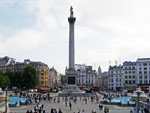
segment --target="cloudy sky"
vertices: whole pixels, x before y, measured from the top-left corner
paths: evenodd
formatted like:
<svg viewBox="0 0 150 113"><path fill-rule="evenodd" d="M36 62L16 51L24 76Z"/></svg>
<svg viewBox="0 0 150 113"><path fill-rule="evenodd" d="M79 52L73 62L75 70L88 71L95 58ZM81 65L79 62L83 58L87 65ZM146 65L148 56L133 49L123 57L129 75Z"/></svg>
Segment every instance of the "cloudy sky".
<svg viewBox="0 0 150 113"><path fill-rule="evenodd" d="M100 65L103 71L107 71L109 64L109 59L111 65L115 65L115 60L117 60L118 64L126 60L129 61L136 61L137 58L150 57L150 0L0 0L0 57L9 56L21 62L25 59L30 59L34 61L41 61L49 65L49 67L55 67L58 72L64 73L65 67L68 66L68 53L69 31L69 25L67 19L70 14L70 6L73 6L74 11L74 15L77 19L75 25L75 60L76 64L83 64L92 65L95 70Z"/></svg>

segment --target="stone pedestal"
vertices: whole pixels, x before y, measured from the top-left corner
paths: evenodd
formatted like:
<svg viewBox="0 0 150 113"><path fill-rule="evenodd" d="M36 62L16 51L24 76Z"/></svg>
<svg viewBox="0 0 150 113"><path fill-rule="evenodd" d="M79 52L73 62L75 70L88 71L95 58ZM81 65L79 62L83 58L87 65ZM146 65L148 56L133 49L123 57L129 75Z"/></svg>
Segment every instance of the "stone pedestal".
<svg viewBox="0 0 150 113"><path fill-rule="evenodd" d="M76 85L76 76L77 74L75 70L73 69L68 69L66 73L67 79L67 84L70 85Z"/></svg>
<svg viewBox="0 0 150 113"><path fill-rule="evenodd" d="M59 96L85 96L85 91L82 91L77 87L76 82L76 76L77 74L75 70L73 69L68 69L67 73L66 71L67 81L67 85L63 90L59 92Z"/></svg>

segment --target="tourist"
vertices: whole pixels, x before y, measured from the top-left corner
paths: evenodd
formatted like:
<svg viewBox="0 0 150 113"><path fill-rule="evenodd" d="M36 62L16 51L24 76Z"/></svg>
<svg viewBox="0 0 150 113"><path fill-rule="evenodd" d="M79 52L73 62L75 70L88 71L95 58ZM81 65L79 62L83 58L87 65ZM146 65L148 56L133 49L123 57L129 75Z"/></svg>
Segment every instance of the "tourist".
<svg viewBox="0 0 150 113"><path fill-rule="evenodd" d="M82 110L82 113L84 113L84 110Z"/></svg>
<svg viewBox="0 0 150 113"><path fill-rule="evenodd" d="M54 113L53 107L52 109L51 107L51 112L49 113Z"/></svg>
<svg viewBox="0 0 150 113"><path fill-rule="evenodd" d="M109 113L109 108L107 108L106 113Z"/></svg>
<svg viewBox="0 0 150 113"><path fill-rule="evenodd" d="M104 111L104 113L107 113L107 108L105 106Z"/></svg>
<svg viewBox="0 0 150 113"><path fill-rule="evenodd" d="M54 113L57 113L57 111L58 110L54 109Z"/></svg>
<svg viewBox="0 0 150 113"><path fill-rule="evenodd" d="M71 102L72 101L69 101L69 105L70 109L70 111L72 106Z"/></svg>
<svg viewBox="0 0 150 113"><path fill-rule="evenodd" d="M61 110L61 108L59 108L59 112L57 113L63 113Z"/></svg>
<svg viewBox="0 0 150 113"><path fill-rule="evenodd" d="M65 105L67 108L67 100L65 100Z"/></svg>
<svg viewBox="0 0 150 113"><path fill-rule="evenodd" d="M44 107L43 103L41 106L41 109L45 108Z"/></svg>

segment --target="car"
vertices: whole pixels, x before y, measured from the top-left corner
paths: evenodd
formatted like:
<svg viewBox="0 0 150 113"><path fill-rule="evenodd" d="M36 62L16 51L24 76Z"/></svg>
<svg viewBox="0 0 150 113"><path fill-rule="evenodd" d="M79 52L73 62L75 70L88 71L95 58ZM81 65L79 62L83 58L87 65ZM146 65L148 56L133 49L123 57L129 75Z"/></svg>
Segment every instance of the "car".
<svg viewBox="0 0 150 113"><path fill-rule="evenodd" d="M37 92L37 89L33 89L33 92Z"/></svg>
<svg viewBox="0 0 150 113"><path fill-rule="evenodd" d="M29 92L33 92L33 89L29 89Z"/></svg>

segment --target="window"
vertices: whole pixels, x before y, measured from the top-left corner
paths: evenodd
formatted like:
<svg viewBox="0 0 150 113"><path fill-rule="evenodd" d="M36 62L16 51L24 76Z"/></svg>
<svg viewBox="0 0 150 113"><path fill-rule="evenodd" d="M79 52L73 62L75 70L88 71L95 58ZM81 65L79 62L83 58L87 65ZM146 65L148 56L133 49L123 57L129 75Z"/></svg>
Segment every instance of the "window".
<svg viewBox="0 0 150 113"><path fill-rule="evenodd" d="M131 78L131 76L128 77Z"/></svg>
<svg viewBox="0 0 150 113"><path fill-rule="evenodd" d="M129 71L129 74L131 74L131 71Z"/></svg>
<svg viewBox="0 0 150 113"><path fill-rule="evenodd" d="M140 79L142 79L142 76L140 76Z"/></svg>
<svg viewBox="0 0 150 113"><path fill-rule="evenodd" d="M128 81L126 80L125 79L125 83L128 84Z"/></svg>
<svg viewBox="0 0 150 113"><path fill-rule="evenodd" d="M147 79L147 76L145 76L145 79Z"/></svg>
<svg viewBox="0 0 150 113"><path fill-rule="evenodd" d="M131 69L131 67L128 68Z"/></svg>
<svg viewBox="0 0 150 113"><path fill-rule="evenodd" d="M131 72L134 74L135 74L135 71Z"/></svg>
<svg viewBox="0 0 150 113"><path fill-rule="evenodd" d="M129 84L131 84L131 81L129 81Z"/></svg>
<svg viewBox="0 0 150 113"><path fill-rule="evenodd" d="M147 74L147 71L144 71L144 74Z"/></svg>
<svg viewBox="0 0 150 113"><path fill-rule="evenodd" d="M135 80L133 80L133 84L135 84Z"/></svg>
<svg viewBox="0 0 150 113"><path fill-rule="evenodd" d="M127 71L125 71L125 74L127 74Z"/></svg>
<svg viewBox="0 0 150 113"><path fill-rule="evenodd" d="M140 72L139 70L139 74L142 74L141 70Z"/></svg>
<svg viewBox="0 0 150 113"><path fill-rule="evenodd" d="M135 78L135 76L132 77Z"/></svg>
<svg viewBox="0 0 150 113"><path fill-rule="evenodd" d="M128 78L126 75L125 78Z"/></svg>
<svg viewBox="0 0 150 113"><path fill-rule="evenodd" d="M142 64L145 66L147 66L147 63Z"/></svg>
<svg viewBox="0 0 150 113"><path fill-rule="evenodd" d="M147 70L146 66L144 69L145 70Z"/></svg>
<svg viewBox="0 0 150 113"><path fill-rule="evenodd" d="M140 84L142 84L142 80L140 80Z"/></svg>

